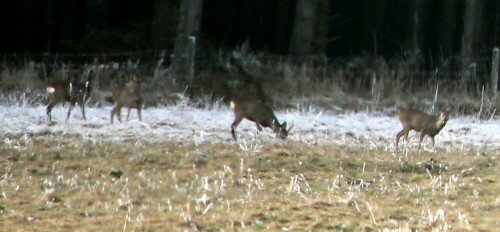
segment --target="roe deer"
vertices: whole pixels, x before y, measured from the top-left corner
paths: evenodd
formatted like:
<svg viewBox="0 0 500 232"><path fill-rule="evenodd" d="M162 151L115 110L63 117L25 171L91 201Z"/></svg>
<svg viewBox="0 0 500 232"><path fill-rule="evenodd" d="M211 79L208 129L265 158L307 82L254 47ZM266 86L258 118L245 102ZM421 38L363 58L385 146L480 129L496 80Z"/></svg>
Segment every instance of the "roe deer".
<svg viewBox="0 0 500 232"><path fill-rule="evenodd" d="M51 112L56 105L60 103L69 102L70 104L67 114L66 121L67 122L70 116L72 109L76 103L80 106L84 120L86 120L85 109L85 102L90 95L92 88L92 82L94 74L91 70L88 75L87 80L83 83L67 81L59 81L53 82L48 85L46 89L50 99L50 101L46 109L46 111L49 121L52 121Z"/></svg>
<svg viewBox="0 0 500 232"><path fill-rule="evenodd" d="M116 104L116 105L111 112L111 125L113 122L114 115L117 115L118 120L121 122L121 107L128 107L128 111L127 120L129 120L130 112L132 108L137 109L138 113L139 120L142 121L141 112L141 106L143 101L141 94L141 82L135 75L132 80L128 81L125 85L118 88L113 92L112 96L113 100Z"/></svg>
<svg viewBox="0 0 500 232"><path fill-rule="evenodd" d="M403 130L399 132L396 136L396 152L398 152L398 143L400 138L404 135L406 141L411 130L421 132L419 142L418 149L420 151L421 143L425 135L427 135L431 138L433 148L435 143L434 138L443 128L446 124L448 120L448 114L444 112L440 112L438 117L430 115L420 111L411 109L402 110L399 114L399 119L403 126Z"/></svg>
<svg viewBox="0 0 500 232"><path fill-rule="evenodd" d="M262 131L262 127L267 127L272 129L277 136L282 139L286 139L291 128L287 128L287 122L280 124L277 119L270 107L261 102L257 100L232 100L230 103L231 108L234 112L235 116L235 119L231 127L231 131L233 139L237 141L235 130L241 121L245 118L251 121L255 122L256 126L259 131Z"/></svg>

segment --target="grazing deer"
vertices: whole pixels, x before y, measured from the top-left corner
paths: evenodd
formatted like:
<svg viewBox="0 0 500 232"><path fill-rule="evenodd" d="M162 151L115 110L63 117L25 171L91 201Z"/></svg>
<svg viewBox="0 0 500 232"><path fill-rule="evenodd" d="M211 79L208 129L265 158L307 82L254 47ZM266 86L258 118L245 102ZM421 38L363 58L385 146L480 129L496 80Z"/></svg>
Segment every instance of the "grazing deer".
<svg viewBox="0 0 500 232"><path fill-rule="evenodd" d="M130 112L132 108L137 109L138 113L139 120L142 121L141 111L141 107L143 102L141 94L141 83L139 79L135 76L123 86L120 87L115 90L112 95L113 100L116 104L116 105L111 112L111 125L113 122L114 115L117 115L118 120L121 122L121 108L128 107L128 111L127 120L129 120Z"/></svg>
<svg viewBox="0 0 500 232"><path fill-rule="evenodd" d="M235 116L235 119L231 127L231 131L233 139L237 141L235 130L241 121L245 118L251 121L255 122L256 126L259 131L262 131L262 127L267 127L272 129L277 136L282 139L286 139L291 128L287 128L287 122L280 124L278 120L273 112L270 107L261 102L257 100L232 100L230 103L231 108L234 112Z"/></svg>
<svg viewBox="0 0 500 232"><path fill-rule="evenodd" d="M76 103L80 106L84 120L86 120L85 109L85 101L89 98L92 88L92 83L94 72L90 71L88 75L87 80L83 83L74 82L66 81L59 81L53 82L48 85L46 89L50 99L50 101L46 109L46 111L49 121L52 121L51 112L54 107L58 104L68 102L70 103L66 119L66 123L70 116L72 109Z"/></svg>
<svg viewBox="0 0 500 232"><path fill-rule="evenodd" d="M419 142L418 149L420 151L421 143L425 135L427 135L431 138L433 148L435 143L434 138L443 128L446 124L448 120L448 114L444 112L440 112L438 117L430 115L420 111L411 109L402 110L399 114L399 119L403 126L403 130L399 132L396 136L396 152L398 152L398 147L399 139L404 135L406 140L408 139L408 135L411 130L421 132Z"/></svg>

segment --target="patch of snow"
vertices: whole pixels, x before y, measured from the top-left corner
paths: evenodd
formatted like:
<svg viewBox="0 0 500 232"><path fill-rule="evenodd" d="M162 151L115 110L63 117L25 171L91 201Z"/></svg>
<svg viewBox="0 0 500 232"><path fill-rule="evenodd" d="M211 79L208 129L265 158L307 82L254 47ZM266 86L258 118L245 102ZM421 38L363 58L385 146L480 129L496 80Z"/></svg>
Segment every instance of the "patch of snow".
<svg viewBox="0 0 500 232"><path fill-rule="evenodd" d="M79 107L75 107L69 120L65 122L67 106L54 108L52 112L53 124L49 125L45 112L45 106L0 106L0 135L4 138L18 138L28 136L51 136L65 138L79 138L96 141L118 141L131 140L157 142L166 141L172 141L202 143L206 142L217 143L234 143L229 130L233 120L233 113L226 107L217 107L213 109L200 109L182 105L156 108L147 108L142 110L143 122L139 121L136 110L131 111L130 120L126 122L127 110L122 110L122 124L116 120L114 124L110 124L110 112L113 107L86 107L87 121L83 120ZM371 148L383 148L394 151L395 135L403 128L395 116L386 116L379 113L355 113L335 114L325 113L321 111L308 112L292 111L280 111L275 113L281 121L287 121L293 128L286 142L298 142L310 144L332 144L348 146L359 146ZM500 147L500 119L482 121L471 117L459 117L450 119L447 125L436 137L436 149L468 151L472 152L483 151L498 151ZM276 138L270 129L265 129L262 133L258 133L254 123L245 119L237 129L240 144L244 140L260 139L264 141L280 143L280 139ZM415 132L410 132L410 145L415 148L419 138ZM424 147L430 147L430 139L426 137L423 143Z"/></svg>

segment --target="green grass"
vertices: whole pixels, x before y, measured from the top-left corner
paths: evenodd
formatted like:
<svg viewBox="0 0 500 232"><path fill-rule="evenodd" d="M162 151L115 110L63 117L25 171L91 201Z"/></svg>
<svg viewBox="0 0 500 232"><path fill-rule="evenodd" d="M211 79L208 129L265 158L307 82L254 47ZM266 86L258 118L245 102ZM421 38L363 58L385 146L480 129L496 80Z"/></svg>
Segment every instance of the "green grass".
<svg viewBox="0 0 500 232"><path fill-rule="evenodd" d="M244 147L231 143L209 143L198 145L187 142L172 142L152 143L140 142L92 143L76 139L34 138L27 145L23 140L0 143L0 231L221 231L282 231L375 231L387 229L403 231L494 231L500 223L500 187L498 175L498 152L474 155L458 152L434 153L410 151L408 156L400 157L383 150L372 150L363 148L327 145L309 145L289 142L265 144L261 142L253 147ZM111 174L112 170L124 172L120 178Z"/></svg>

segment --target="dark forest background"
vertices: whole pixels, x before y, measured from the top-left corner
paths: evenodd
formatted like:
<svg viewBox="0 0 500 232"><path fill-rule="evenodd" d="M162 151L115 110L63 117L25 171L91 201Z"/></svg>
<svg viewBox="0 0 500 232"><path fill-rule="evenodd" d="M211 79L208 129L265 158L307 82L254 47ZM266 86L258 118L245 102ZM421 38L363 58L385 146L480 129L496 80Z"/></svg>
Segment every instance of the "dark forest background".
<svg viewBox="0 0 500 232"><path fill-rule="evenodd" d="M498 95L498 71L492 55L494 48L500 46L500 0L18 0L14 1L0 1L0 25L2 29L0 86L5 90L20 90L22 94L34 89L43 90L44 83L56 79L70 79L90 66L99 69L99 83L95 83L94 99L99 102L113 87L115 82L123 82L133 75L141 76L150 96L151 105L160 104L172 92L182 92L202 98L208 95L214 100L222 99L227 100L246 91L263 99L267 94L286 107L314 104L330 108L394 108L413 104L418 108L433 108L437 104L453 107L457 113L483 112L483 99L485 94ZM325 101L304 102L314 94L325 97ZM499 101L491 101L489 115L494 115ZM290 100L291 96L297 97L293 104Z"/></svg>
<svg viewBox="0 0 500 232"><path fill-rule="evenodd" d="M387 57L396 56L405 52L418 50L434 63L440 59L463 55L462 47L467 28L464 22L472 19L474 33L471 44L474 55L489 56L493 47L499 45L499 28L500 0L484 0L474 1L478 6L472 6L465 0L314 0L310 1L292 0L205 0L202 5L201 20L198 38L203 49L232 48L247 41L253 50L279 55L324 55L335 57L357 56L371 54ZM0 53L89 53L162 50L173 51L179 17L180 0L16 0L18 1L0 1L0 17L3 41L0 45ZM296 52L290 46L296 15L313 8L309 14L313 14L313 40L310 50ZM467 11L472 11L474 15L466 17ZM307 26L300 29L307 33Z"/></svg>

